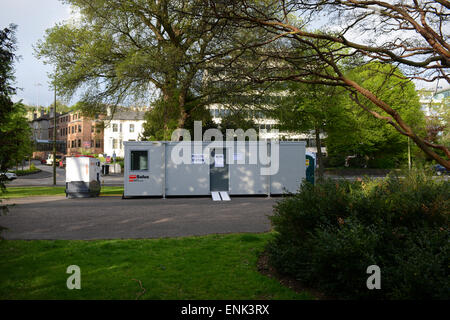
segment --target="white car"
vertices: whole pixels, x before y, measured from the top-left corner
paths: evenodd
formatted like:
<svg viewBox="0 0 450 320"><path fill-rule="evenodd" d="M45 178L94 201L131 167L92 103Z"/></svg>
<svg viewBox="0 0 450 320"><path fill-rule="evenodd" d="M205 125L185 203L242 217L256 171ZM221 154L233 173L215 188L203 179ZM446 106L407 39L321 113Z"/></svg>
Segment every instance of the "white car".
<svg viewBox="0 0 450 320"><path fill-rule="evenodd" d="M49 154L46 160L46 165L52 166L53 164L53 154ZM59 165L59 161L61 160L61 156L57 155L56 156L56 162L58 167Z"/></svg>
<svg viewBox="0 0 450 320"><path fill-rule="evenodd" d="M5 176L7 180L12 180L17 179L17 175L15 173L7 172L6 173L2 173L0 174L1 176Z"/></svg>

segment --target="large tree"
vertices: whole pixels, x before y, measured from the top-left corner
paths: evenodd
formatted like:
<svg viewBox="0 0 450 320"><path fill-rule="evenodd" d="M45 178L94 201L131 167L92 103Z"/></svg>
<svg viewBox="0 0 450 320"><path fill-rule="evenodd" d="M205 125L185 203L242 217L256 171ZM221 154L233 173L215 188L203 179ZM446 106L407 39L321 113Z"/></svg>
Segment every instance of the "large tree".
<svg viewBox="0 0 450 320"><path fill-rule="evenodd" d="M369 113L362 109L351 99L342 102L342 111L337 116L327 127L327 150L335 165L343 165L346 156L356 156L362 164L376 167L394 167L406 159L408 143L407 139L392 127L384 125L382 120L372 117ZM384 72L391 67L383 64L373 62L362 67L352 70L352 78L366 88L377 93L377 96L394 108L411 125L415 132L425 135L425 117L420 105L419 98L412 83L401 79L401 73L398 69L394 75L386 79Z"/></svg>
<svg viewBox="0 0 450 320"><path fill-rule="evenodd" d="M187 103L192 101L205 99L207 87L203 86L204 72L203 68L220 50L222 37L226 31L226 21L217 19L207 12L210 8L198 0L180 1L158 0L154 1L140 0L64 0L80 12L80 21L62 23L48 30L44 40L39 42L36 48L37 55L55 66L54 79L60 93L70 97L78 90L82 92L85 105L90 107L97 106L128 104L140 101L149 106L151 100L156 100L159 107L154 116L158 116L165 132L175 121L176 127L183 127L189 117ZM154 99L155 90L159 95ZM154 131L160 130L155 127Z"/></svg>
<svg viewBox="0 0 450 320"><path fill-rule="evenodd" d="M16 41L15 37L14 37L16 26L10 24L9 28L0 29L0 173L6 172L11 162L11 159L6 149L4 149L9 143L10 137L9 132L4 125L9 122L9 118L14 112L14 105L10 97L17 91L13 86L14 77L13 72L13 65L15 57ZM5 176L0 175L0 195L5 191ZM7 211L7 206L0 206L0 211Z"/></svg>
<svg viewBox="0 0 450 320"><path fill-rule="evenodd" d="M25 110L22 103L13 103L11 97L16 91L14 84L14 67L16 44L15 34L16 26L11 24L10 26L0 31L0 172L2 173L25 157L29 156L31 152L31 130L25 117ZM4 192L6 188L5 183L5 177L0 174L0 194ZM7 210L4 206L0 210Z"/></svg>
<svg viewBox="0 0 450 320"><path fill-rule="evenodd" d="M323 179L324 171L323 155L321 151L323 135L328 134L328 128L334 124L342 115L344 111L342 106L345 101L345 96L340 88L331 88L303 83L288 81L281 86L276 86L282 95L276 107L272 106L265 112L272 118L277 119L278 123L277 127L282 131L292 133L296 133L313 134L316 142L317 154L317 163L318 167L317 174L319 180Z"/></svg>
<svg viewBox="0 0 450 320"><path fill-rule="evenodd" d="M450 47L448 43L448 31L449 2L444 0L440 1L396 0L389 1L329 0L320 1L306 0L277 0L259 1L232 0L225 2L208 1L214 13L216 17L232 21L251 32L257 27L272 34L272 40L262 39L260 50L254 50L255 46L249 48L256 54L267 59L272 59L271 66L283 65L281 61L286 61L296 66L280 74L279 69L256 78L255 73L244 74L259 82L264 81L291 80L306 83L339 86L345 89L358 107L375 117L391 125L401 134L410 137L425 154L450 169L450 152L448 146L432 143L417 133L394 107L385 101L377 94L377 90L369 90L352 77L349 66L367 63L374 60L384 63L392 68L385 74L388 79L399 66L405 76L405 81L416 79L431 81L438 79L449 81L448 70L450 63ZM284 45L288 41L297 47L295 51ZM274 43L279 43L278 50L274 50ZM438 155L437 150L443 151L444 156ZM271 44L270 50L264 49L267 44ZM322 27L317 30L317 24Z"/></svg>

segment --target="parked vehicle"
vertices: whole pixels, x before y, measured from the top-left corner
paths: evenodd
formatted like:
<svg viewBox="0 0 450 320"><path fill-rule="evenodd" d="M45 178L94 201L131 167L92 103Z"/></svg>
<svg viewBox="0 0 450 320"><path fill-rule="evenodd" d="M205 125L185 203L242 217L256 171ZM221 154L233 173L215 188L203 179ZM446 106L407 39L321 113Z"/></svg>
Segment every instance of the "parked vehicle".
<svg viewBox="0 0 450 320"><path fill-rule="evenodd" d="M17 179L17 175L15 173L9 172L5 172L7 173L0 173L1 176L4 177L8 180L12 180Z"/></svg>
<svg viewBox="0 0 450 320"><path fill-rule="evenodd" d="M53 166L53 154L49 154L46 160L46 164L51 166L52 164ZM59 164L60 159L61 161L61 157L60 155L56 155L56 163Z"/></svg>
<svg viewBox="0 0 450 320"><path fill-rule="evenodd" d="M436 164L433 168L436 174L440 176L441 175L449 175L450 173L450 171L443 166L439 164Z"/></svg>

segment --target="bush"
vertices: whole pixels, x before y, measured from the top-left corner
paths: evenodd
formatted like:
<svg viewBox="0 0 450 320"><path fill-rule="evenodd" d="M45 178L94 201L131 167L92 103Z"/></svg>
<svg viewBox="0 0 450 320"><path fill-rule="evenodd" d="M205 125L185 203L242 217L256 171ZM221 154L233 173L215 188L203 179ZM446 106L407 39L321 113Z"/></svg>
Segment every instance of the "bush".
<svg viewBox="0 0 450 320"><path fill-rule="evenodd" d="M368 162L368 167L370 168L389 169L398 167L400 162L396 159L392 157L374 157L376 158L371 158Z"/></svg>
<svg viewBox="0 0 450 320"><path fill-rule="evenodd" d="M449 223L450 205L450 183L443 180L433 180L431 175L422 171L408 174L403 178L390 175L386 180L338 181L329 180L314 186L307 183L303 184L298 193L285 198L276 205L274 215L270 218L277 233L274 240L269 243L268 248L271 264L281 272L294 276L305 284L316 288L333 297L347 299L450 299L449 263L450 251ZM381 290L367 290L366 281L369 276L366 272L367 267L374 264L381 268Z"/></svg>
<svg viewBox="0 0 450 320"><path fill-rule="evenodd" d="M32 163L29 169L22 170L18 170L10 171L16 173L17 176L21 176L36 173L41 171L41 170L37 168L35 168L37 167L33 164Z"/></svg>
<svg viewBox="0 0 450 320"><path fill-rule="evenodd" d="M117 157L116 159L116 163L120 164L122 171L123 173L124 167L124 158L120 157Z"/></svg>

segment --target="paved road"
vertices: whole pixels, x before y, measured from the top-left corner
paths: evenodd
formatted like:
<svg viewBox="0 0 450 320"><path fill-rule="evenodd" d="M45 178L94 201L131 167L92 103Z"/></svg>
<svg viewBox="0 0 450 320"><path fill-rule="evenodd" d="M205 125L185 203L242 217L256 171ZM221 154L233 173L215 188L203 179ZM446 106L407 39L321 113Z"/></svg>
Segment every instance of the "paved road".
<svg viewBox="0 0 450 320"><path fill-rule="evenodd" d="M34 165L43 171L38 173L19 177L12 181L8 182L8 186L53 186L53 166L42 165L39 161L33 161ZM112 186L123 186L123 174L110 174L102 177L102 181L103 185ZM57 186L65 186L65 169L57 167L56 170L56 182Z"/></svg>
<svg viewBox="0 0 450 320"><path fill-rule="evenodd" d="M214 202L209 198L129 199L122 200L121 197L106 197L82 199L69 199L59 196L50 197L31 197L24 199L15 199L7 201L16 203L6 216L0 216L0 225L10 229L1 235L8 239L85 239L152 238L247 232L265 232L270 230L270 223L268 219L277 198L234 198L228 202Z"/></svg>

